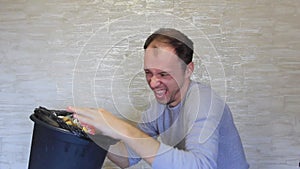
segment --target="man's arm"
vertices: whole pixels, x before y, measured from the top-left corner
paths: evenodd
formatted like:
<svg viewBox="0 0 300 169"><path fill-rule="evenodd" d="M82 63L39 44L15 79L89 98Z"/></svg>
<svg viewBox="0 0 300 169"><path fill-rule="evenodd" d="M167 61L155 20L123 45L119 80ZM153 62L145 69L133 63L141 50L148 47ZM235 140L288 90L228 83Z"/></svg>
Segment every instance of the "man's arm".
<svg viewBox="0 0 300 169"><path fill-rule="evenodd" d="M69 106L68 110L74 112L75 112L74 117L78 119L82 125L88 128L92 128L97 131L91 133L94 134L98 132L102 134L124 142L126 144L135 152L148 163L151 165L154 160L154 158L158 151L160 144L159 142L142 131L134 126L123 120L115 116L111 113L103 109L80 108L70 107Z"/></svg>
<svg viewBox="0 0 300 169"><path fill-rule="evenodd" d="M111 145L108 151L107 157L114 163L120 167L121 168L125 168L129 167L128 153L126 147L123 142L122 143L121 141L114 145Z"/></svg>
<svg viewBox="0 0 300 169"><path fill-rule="evenodd" d="M151 137L139 129L123 121L119 122L121 123L125 123L120 125L119 132L120 132L119 137L120 135L119 139L121 140L127 145L138 155L145 160L148 164L152 165L152 164L160 146L160 142L159 142L155 139Z"/></svg>

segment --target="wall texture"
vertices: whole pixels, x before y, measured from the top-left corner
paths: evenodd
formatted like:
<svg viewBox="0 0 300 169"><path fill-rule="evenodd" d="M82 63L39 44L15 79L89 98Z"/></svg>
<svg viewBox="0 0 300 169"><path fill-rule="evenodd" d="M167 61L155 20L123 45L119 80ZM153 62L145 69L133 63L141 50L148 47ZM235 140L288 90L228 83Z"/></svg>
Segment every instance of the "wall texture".
<svg viewBox="0 0 300 169"><path fill-rule="evenodd" d="M215 1L193 0L184 0L161 1L147 0L139 1L105 0L73 1L69 0L59 1L48 1L0 0L0 144L0 169L22 169L27 167L29 156L33 123L29 118L35 107L44 106L51 108L62 109L69 105L92 106L101 106L117 114L132 120L138 119L140 111L145 108L145 102L152 96L145 86L141 69L142 59L142 42L148 34L160 27L176 27L192 37L196 42L196 59L197 67L194 78L210 84L224 97L231 108L244 145L247 157L252 169L287 169L298 168L300 149L300 60L299 56L300 52L300 0L255 0L219 0ZM143 163L131 168L150 168L147 164ZM103 168L116 168L107 160Z"/></svg>

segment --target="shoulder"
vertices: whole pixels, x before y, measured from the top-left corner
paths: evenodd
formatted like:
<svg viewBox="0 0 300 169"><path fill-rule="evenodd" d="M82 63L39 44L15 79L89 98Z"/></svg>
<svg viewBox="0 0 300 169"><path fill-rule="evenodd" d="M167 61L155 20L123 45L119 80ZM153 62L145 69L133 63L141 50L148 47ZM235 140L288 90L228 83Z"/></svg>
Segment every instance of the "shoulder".
<svg viewBox="0 0 300 169"><path fill-rule="evenodd" d="M224 103L220 96L212 90L210 86L206 85L203 84L199 82L191 81L190 87L189 88L186 94L185 99L185 105L189 105L191 104L196 105L201 105L202 108L206 107L210 107L211 105L215 105L216 107L216 103L218 106L220 103Z"/></svg>
<svg viewBox="0 0 300 169"><path fill-rule="evenodd" d="M226 107L225 103L210 87L197 82L192 82L186 96L184 104L184 110L185 118L191 123L196 124L202 128L201 133L199 138L201 142L205 142L214 132L218 127L220 123Z"/></svg>
<svg viewBox="0 0 300 169"><path fill-rule="evenodd" d="M164 111L166 107L165 105L158 103L154 98L149 104L148 108L143 112L142 117L143 122L150 122L155 120L159 118L157 117L161 117L160 116Z"/></svg>

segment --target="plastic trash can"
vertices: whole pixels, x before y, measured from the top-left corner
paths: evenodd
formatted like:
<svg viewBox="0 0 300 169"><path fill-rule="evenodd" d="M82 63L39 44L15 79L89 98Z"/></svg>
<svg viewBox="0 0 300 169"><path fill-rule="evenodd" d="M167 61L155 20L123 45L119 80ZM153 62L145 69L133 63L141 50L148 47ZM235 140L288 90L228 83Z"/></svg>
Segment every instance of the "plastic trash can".
<svg viewBox="0 0 300 169"><path fill-rule="evenodd" d="M100 169L102 166L104 161L107 154L107 151L99 146L91 140L79 137L75 135L68 130L52 126L39 119L33 114L29 117L34 123L30 155L28 169Z"/></svg>

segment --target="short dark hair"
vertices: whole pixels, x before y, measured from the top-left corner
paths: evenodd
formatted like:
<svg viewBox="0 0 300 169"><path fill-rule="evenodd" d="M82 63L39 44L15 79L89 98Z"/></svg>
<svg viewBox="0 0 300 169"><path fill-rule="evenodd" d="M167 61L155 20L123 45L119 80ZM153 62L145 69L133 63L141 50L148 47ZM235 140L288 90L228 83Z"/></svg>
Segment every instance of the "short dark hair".
<svg viewBox="0 0 300 169"><path fill-rule="evenodd" d="M155 40L158 40L168 44L172 47L174 48L176 54L180 59L184 61L185 64L190 64L188 63L192 62L193 56L193 43L186 35L179 31L175 29L171 28L160 28L160 29L151 34L146 40L144 44L144 49L147 49L151 42Z"/></svg>

